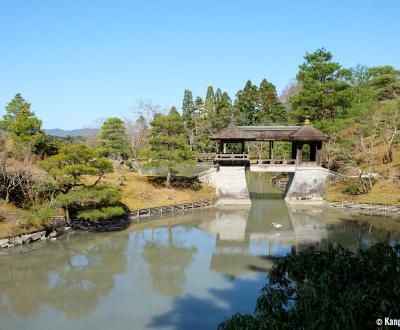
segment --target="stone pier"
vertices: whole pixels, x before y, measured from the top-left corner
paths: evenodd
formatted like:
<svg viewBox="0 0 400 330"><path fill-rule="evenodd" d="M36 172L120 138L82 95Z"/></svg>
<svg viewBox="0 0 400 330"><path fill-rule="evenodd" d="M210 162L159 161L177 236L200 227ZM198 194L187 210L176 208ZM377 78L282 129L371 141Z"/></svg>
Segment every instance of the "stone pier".
<svg viewBox="0 0 400 330"><path fill-rule="evenodd" d="M298 203L305 204L314 203L318 204L323 203L325 196L325 183L331 173L326 169L320 167L318 168L309 168L297 169L292 173L290 173L290 177L285 194L285 200L289 203Z"/></svg>
<svg viewBox="0 0 400 330"><path fill-rule="evenodd" d="M221 166L221 167L214 168L198 176L199 180L215 188L220 204L251 204L249 191L247 186L246 177L246 168L243 166L229 166L225 167Z"/></svg>

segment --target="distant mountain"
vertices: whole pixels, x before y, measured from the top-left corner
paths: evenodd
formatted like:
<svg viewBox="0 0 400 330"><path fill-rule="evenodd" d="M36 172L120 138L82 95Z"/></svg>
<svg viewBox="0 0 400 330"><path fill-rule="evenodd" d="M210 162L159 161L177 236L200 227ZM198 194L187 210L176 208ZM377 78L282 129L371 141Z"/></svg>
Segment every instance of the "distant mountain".
<svg viewBox="0 0 400 330"><path fill-rule="evenodd" d="M45 129L45 132L49 135L61 137L65 137L69 136L73 137L80 136L87 136L95 134L97 134L99 130L97 129L92 129L88 128L80 129L67 130L59 129L55 128L57 129Z"/></svg>

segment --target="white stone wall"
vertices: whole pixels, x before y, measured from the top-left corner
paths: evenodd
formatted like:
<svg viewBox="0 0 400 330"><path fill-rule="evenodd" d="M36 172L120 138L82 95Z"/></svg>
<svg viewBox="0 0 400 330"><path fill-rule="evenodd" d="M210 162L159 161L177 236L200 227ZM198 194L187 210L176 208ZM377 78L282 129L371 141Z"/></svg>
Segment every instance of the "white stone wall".
<svg viewBox="0 0 400 330"><path fill-rule="evenodd" d="M325 184L330 174L328 170L323 168L306 168L302 169L298 169L292 174L288 184L288 188L286 193L285 200L292 203L294 202L298 202L302 203L306 201L309 202L315 202L322 203L325 197Z"/></svg>
<svg viewBox="0 0 400 330"><path fill-rule="evenodd" d="M228 204L228 201L233 204L237 203L241 203L244 201L250 203L249 194L245 175L246 171L244 166L222 166L217 169L213 169L208 171L199 176L199 180L213 187L215 187L217 195L219 199L222 203Z"/></svg>

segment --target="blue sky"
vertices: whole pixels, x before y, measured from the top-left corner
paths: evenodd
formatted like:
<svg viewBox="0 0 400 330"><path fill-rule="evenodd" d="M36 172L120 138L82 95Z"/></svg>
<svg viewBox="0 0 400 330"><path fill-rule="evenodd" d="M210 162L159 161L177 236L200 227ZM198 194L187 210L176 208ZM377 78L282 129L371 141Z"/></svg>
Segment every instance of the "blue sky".
<svg viewBox="0 0 400 330"><path fill-rule="evenodd" d="M4 106L19 91L32 104L32 108L43 121L45 128L81 128L92 124L96 119L112 116L134 117L131 110L139 99L149 99L166 107L175 105L180 108L184 89L191 89L194 95L204 96L209 84L229 92L232 97L249 79L258 84L264 77L275 84L280 92L295 75L305 53L321 47L326 47L343 66L350 67L360 63L370 66L389 64L400 69L400 1L394 0L336 0L223 1L211 0L198 1L158 0L135 1L109 0L0 0L0 114L4 113Z"/></svg>

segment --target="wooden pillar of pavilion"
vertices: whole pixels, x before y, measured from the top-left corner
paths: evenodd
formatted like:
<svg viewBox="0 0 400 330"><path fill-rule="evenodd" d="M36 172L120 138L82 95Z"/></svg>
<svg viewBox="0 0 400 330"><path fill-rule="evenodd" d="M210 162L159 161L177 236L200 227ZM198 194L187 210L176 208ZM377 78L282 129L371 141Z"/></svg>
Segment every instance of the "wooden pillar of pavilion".
<svg viewBox="0 0 400 330"><path fill-rule="evenodd" d="M301 165L302 161L302 148L303 144L301 143L297 143L296 146L297 147L296 152L296 165Z"/></svg>
<svg viewBox="0 0 400 330"><path fill-rule="evenodd" d="M316 145L316 158L315 160L317 164L317 166L321 166L322 146L322 142L318 142Z"/></svg>

